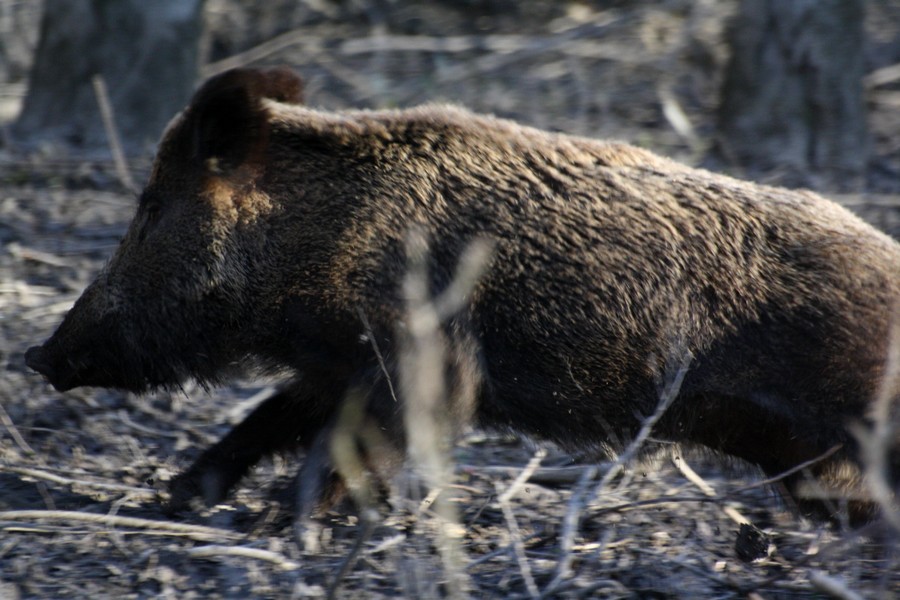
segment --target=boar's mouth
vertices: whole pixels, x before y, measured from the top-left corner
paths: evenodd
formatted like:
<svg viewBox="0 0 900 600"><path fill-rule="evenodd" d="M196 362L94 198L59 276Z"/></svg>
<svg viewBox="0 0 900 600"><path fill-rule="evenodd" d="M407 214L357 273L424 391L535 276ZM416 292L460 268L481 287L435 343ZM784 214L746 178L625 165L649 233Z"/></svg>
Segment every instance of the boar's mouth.
<svg viewBox="0 0 900 600"><path fill-rule="evenodd" d="M100 369L84 364L78 364L66 358L59 360L53 360L53 353L47 350L45 346L35 346L27 350L25 354L25 362L28 367L45 377L48 382L59 392L65 392L77 387L87 386L116 387L137 392L144 391L147 386L143 381L140 385L122 385L122 382L115 382Z"/></svg>
<svg viewBox="0 0 900 600"><path fill-rule="evenodd" d="M71 382L71 375L64 373L65 369L59 369L51 362L48 353L43 346L34 346L25 351L25 363L29 369L36 371L48 379L51 385L59 391L64 392L75 387Z"/></svg>
<svg viewBox="0 0 900 600"><path fill-rule="evenodd" d="M140 394L159 387L176 388L190 375L173 369L161 372L147 364L114 362L115 354L105 355L89 354L82 356L80 360L56 352L51 340L46 344L29 348L24 355L26 366L42 375L58 392L65 392L78 387L101 387L118 389Z"/></svg>
<svg viewBox="0 0 900 600"><path fill-rule="evenodd" d="M64 392L78 386L78 384L74 382L75 370L72 365L66 364L62 365L54 364L51 360L49 354L43 346L36 346L28 349L25 354L25 362L28 367L42 375L47 379L56 390Z"/></svg>

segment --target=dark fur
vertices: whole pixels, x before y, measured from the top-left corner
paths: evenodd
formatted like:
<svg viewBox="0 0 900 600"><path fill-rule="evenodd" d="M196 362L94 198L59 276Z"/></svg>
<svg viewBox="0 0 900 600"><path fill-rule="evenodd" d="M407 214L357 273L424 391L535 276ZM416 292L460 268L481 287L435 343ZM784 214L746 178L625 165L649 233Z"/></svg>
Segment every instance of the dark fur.
<svg viewBox="0 0 900 600"><path fill-rule="evenodd" d="M691 360L678 398L654 431L655 437L701 445L748 460L772 476L839 446L840 450L810 469L826 486L859 491L856 444L845 426L865 419L869 404L882 384L891 322L900 296L900 245L820 196L747 183L678 164L627 145L556 135L449 107L427 106L403 111L328 113L301 107L299 79L286 71L235 70L209 80L167 130L134 221L115 256L45 345L29 350L26 360L61 390L85 384L140 390L177 384L190 376L214 384L242 364L290 371L295 377L172 484L176 508L198 494L219 502L261 457L299 445L323 454L341 402L350 389L363 390L368 418L388 431L399 459L403 452L402 418L359 317L366 315L392 377L397 378L397 330L405 315L400 282L407 269L404 240L412 227L427 234L432 292L446 288L461 253L473 239L490 239L493 259L465 309L445 327L451 376L478 386L474 404L447 406L457 422L507 428L574 448L605 448L630 439L656 406L667 377L685 357ZM796 493L800 475L787 479L788 490ZM894 476L900 473L897 447L893 450ZM867 506L853 505L858 517L867 517ZM804 511L822 506L801 500ZM332 493L340 480L331 474Z"/></svg>

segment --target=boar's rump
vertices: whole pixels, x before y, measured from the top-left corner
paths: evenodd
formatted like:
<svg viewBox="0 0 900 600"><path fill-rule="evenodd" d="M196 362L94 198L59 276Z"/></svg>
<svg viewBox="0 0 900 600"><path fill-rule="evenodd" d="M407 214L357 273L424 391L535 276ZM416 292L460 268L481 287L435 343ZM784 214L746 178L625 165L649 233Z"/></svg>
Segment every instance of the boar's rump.
<svg viewBox="0 0 900 600"><path fill-rule="evenodd" d="M473 239L492 243L491 261L460 310L441 325L448 386L446 414L452 423L512 430L574 449L614 450L632 438L655 407L674 365L687 365L678 395L654 429L654 438L708 448L749 461L773 476L825 455L782 483L801 511L827 516L843 503L809 498L803 487L809 475L830 494L844 495L854 520L873 516L863 493L859 446L847 426L871 420L870 404L877 393L888 393L897 407L897 381L885 381L891 327L900 297L900 245L835 204L812 193L761 186L684 166L625 144L554 134L449 106L429 105L405 110L328 112L301 106L302 82L288 69L237 69L209 79L167 129L133 221L116 253L45 344L27 351L26 362L61 392L77 386L107 386L140 392L155 387L175 387L190 377L212 385L245 368L288 374L282 387L172 483L172 509L183 508L194 496L218 503L264 455L300 447L319 458L305 467L318 483L302 493L324 503L339 496L343 484L326 451L339 409L350 391L362 398L364 421L385 431L386 451L366 459L370 469L385 471L402 461L405 447L402 405L390 390L403 340L405 305L401 283L407 270L406 239L412 229L428 238L428 284L433 294L447 289L460 256ZM900 475L900 441L888 453L894 479Z"/></svg>

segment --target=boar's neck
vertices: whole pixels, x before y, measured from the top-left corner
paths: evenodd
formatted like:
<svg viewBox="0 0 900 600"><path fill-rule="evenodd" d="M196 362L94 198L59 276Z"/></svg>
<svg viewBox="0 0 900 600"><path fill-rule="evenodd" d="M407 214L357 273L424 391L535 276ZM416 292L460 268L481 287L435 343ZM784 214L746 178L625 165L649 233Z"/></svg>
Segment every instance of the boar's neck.
<svg viewBox="0 0 900 600"><path fill-rule="evenodd" d="M386 124L392 117L360 117L352 135L339 132L308 134L296 127L273 131L266 159L267 168L260 186L276 207L266 221L261 267L254 270L266 319L277 320L279 327L261 327L257 330L283 332L279 340L266 339L259 344L279 362L309 365L344 364L348 370L371 358L371 346L364 340L363 316L383 344L389 344L403 313L402 282L407 269L406 246L411 229L424 233L429 243L428 258L431 293L437 293L447 286L462 252L474 238L492 233L491 204L482 200L495 180L491 163L457 165L465 131L411 121Z"/></svg>
<svg viewBox="0 0 900 600"><path fill-rule="evenodd" d="M305 372L327 369L332 375L356 369L360 359L360 337L364 332L360 319L360 301L367 296L358 258L378 250L345 242L354 229L363 205L380 194L373 185L361 186L367 175L361 165L355 164L335 148L309 147L286 133L272 135L265 174L256 187L271 199L273 208L268 215L248 228L248 264L246 269L252 275L249 319L257 322L247 329L254 354L277 367L286 367Z"/></svg>

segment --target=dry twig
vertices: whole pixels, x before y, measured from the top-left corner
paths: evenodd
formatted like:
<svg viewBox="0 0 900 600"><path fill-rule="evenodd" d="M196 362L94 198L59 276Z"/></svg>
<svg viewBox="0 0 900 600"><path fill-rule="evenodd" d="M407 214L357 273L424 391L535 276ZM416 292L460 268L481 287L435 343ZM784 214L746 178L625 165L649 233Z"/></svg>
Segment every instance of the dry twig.
<svg viewBox="0 0 900 600"><path fill-rule="evenodd" d="M0 471L4 471L35 479L47 481L70 488L79 487L118 493L123 493L135 497L141 497L149 499L156 499L158 495L155 491L137 487L78 479L66 477L35 469L0 465Z"/></svg>
<svg viewBox="0 0 900 600"><path fill-rule="evenodd" d="M6 248L12 256L23 259L46 264L55 267L73 267L72 261L50 253L23 246L17 242L13 242L6 245Z"/></svg>
<svg viewBox="0 0 900 600"><path fill-rule="evenodd" d="M820 571L813 571L809 577L810 582L816 590L833 598L837 598L841 600L863 600L863 596L849 589L843 581L837 578Z"/></svg>
<svg viewBox="0 0 900 600"><path fill-rule="evenodd" d="M102 76L98 74L91 78L109 144L118 178L125 188L133 193L137 192L138 188L133 179L127 165L115 121L105 82Z"/></svg>
<svg viewBox="0 0 900 600"><path fill-rule="evenodd" d="M2 423L19 448L27 455L35 455L35 452L21 435L16 427L14 423L2 404L0 404L0 423Z"/></svg>
<svg viewBox="0 0 900 600"><path fill-rule="evenodd" d="M497 499L501 502L508 502L517 494L519 490L526 482L530 480L533 474L539 466L541 461L546 457L547 453L545 448L539 448L533 456L515 479Z"/></svg>
<svg viewBox="0 0 900 600"><path fill-rule="evenodd" d="M525 550L524 544L518 524L509 501L509 496L504 492L500 492L500 484L495 484L498 494L498 501L504 516L511 538L515 557L521 574L527 590L531 598L539 598L540 592L534 580Z"/></svg>
<svg viewBox="0 0 900 600"><path fill-rule="evenodd" d="M96 524L111 527L122 527L140 529L186 536L196 540L221 539L237 539L241 537L233 532L211 527L166 521L162 521L133 517L128 517L60 510L15 510L13 511L0 511L0 521L51 521L82 522Z"/></svg>
<svg viewBox="0 0 900 600"><path fill-rule="evenodd" d="M681 358L677 369L667 380L654 413L644 419L641 428L635 437L617 459L595 488L594 497L598 496L605 487L636 457L655 425L663 415L671 404L677 397L692 357L687 354Z"/></svg>
<svg viewBox="0 0 900 600"><path fill-rule="evenodd" d="M895 416L892 411L900 386L900 322L896 318L892 326L885 369L871 412L873 424L870 430L859 424L853 424L851 429L858 440L866 467L866 482L874 500L879 506L885 520L900 534L900 508L890 482L890 469L889 456L894 438Z"/></svg>
<svg viewBox="0 0 900 600"><path fill-rule="evenodd" d="M707 496L714 498L719 497L712 485L701 478L690 466L685 460L683 455L677 455L673 454L672 459L678 469L691 483L697 487ZM738 524L748 524L751 522L732 506L724 505L722 509L728 517Z"/></svg>
<svg viewBox="0 0 900 600"><path fill-rule="evenodd" d="M842 445L835 445L820 455L797 465L773 477L751 483L732 490L732 492L738 493L765 486L774 484L796 473L804 470L817 463L826 459L842 448Z"/></svg>
<svg viewBox="0 0 900 600"><path fill-rule="evenodd" d="M295 570L300 568L300 564L287 558L282 554L277 552L261 549L242 546L212 545L207 545L194 548L187 549L186 554L193 558L215 558L225 556L234 556L266 561L271 563L283 570Z"/></svg>
<svg viewBox="0 0 900 600"><path fill-rule="evenodd" d="M563 581L571 576L574 557L574 541L578 531L581 515L584 513L589 483L597 477L598 467L593 467L584 471L581 478L570 499L563 522L563 530L560 540L559 556L554 576L542 593L542 598L556 592Z"/></svg>
<svg viewBox="0 0 900 600"><path fill-rule="evenodd" d="M525 584L532 598L537 598L540 594L531 572L525 551L524 544L510 501L518 492L521 487L528 481L546 455L546 449L540 447L513 482L501 493L499 484L495 484L498 494L497 500L504 515L512 540L513 549Z"/></svg>
<svg viewBox="0 0 900 600"><path fill-rule="evenodd" d="M467 248L461 257L449 286L434 299L429 297L426 261L427 243L422 232L413 231L406 244L409 266L403 287L407 303L406 330L399 333L406 339L400 358L400 376L409 453L432 490L439 490L453 478L447 455L451 424L445 421L447 394L456 394L452 401L465 405L472 399L463 396L475 392L468 388L448 390L444 377L447 343L441 325L464 308L472 291L486 266L491 253L491 244L476 241ZM448 596L464 598L471 585L463 565L464 557L460 542L462 531L455 506L438 492L432 507L439 520L437 543L448 581Z"/></svg>

